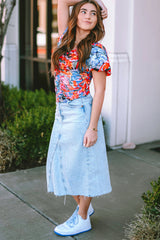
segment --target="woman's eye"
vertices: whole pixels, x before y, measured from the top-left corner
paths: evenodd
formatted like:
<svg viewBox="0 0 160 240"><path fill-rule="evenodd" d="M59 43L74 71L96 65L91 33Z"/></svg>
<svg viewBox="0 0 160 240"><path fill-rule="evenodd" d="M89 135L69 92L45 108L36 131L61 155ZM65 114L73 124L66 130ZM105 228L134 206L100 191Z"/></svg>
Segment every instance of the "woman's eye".
<svg viewBox="0 0 160 240"><path fill-rule="evenodd" d="M87 12L83 10L84 11L80 11L85 14Z"/></svg>

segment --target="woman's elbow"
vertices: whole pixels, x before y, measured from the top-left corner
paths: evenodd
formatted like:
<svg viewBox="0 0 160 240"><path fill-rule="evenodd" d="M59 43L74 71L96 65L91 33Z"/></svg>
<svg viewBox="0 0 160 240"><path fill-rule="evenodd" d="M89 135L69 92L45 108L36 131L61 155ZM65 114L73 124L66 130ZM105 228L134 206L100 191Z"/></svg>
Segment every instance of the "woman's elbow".
<svg viewBox="0 0 160 240"><path fill-rule="evenodd" d="M96 88L95 91L96 96L97 95L104 96L106 90L106 86L104 86L100 88Z"/></svg>

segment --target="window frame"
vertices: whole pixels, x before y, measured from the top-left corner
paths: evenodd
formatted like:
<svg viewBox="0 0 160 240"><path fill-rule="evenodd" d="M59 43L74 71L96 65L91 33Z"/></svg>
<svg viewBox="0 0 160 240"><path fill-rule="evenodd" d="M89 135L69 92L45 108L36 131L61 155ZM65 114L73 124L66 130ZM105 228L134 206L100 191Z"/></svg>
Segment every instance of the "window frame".
<svg viewBox="0 0 160 240"><path fill-rule="evenodd" d="M23 0L20 0L19 7L19 15L20 19L19 30L20 34L19 35L19 43L20 49L19 53L20 65L20 87L23 89L33 90L38 89L40 88L40 84L36 78L35 76L36 72L35 63L40 63L40 62L45 64L46 74L46 83L45 90L49 91L50 90L54 91L53 80L50 73L51 57L52 44L51 40L52 28L52 0L46 0L46 56L43 58L37 57L36 37L37 31L36 23L37 17L36 15L37 11L37 1L39 0L27 0L25 1L30 1L30 7L31 5L30 12L30 38L31 52L30 56L26 56L24 51L25 47L25 21L25 15L27 10ZM31 65L30 87L27 87L25 76L25 71L26 71L24 62L29 61Z"/></svg>

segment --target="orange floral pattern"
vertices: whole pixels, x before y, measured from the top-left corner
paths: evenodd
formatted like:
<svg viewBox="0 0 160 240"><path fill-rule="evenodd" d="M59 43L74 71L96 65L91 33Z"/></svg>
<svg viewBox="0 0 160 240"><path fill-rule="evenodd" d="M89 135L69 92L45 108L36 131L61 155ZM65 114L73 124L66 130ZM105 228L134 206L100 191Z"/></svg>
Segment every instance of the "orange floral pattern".
<svg viewBox="0 0 160 240"><path fill-rule="evenodd" d="M61 56L59 60L59 70L55 69L55 81L56 101L59 102L66 102L69 100L73 100L87 95L90 93L89 86L91 82L92 76L92 72L93 70L100 71L105 71L107 76L111 75L111 69L108 56L105 48L102 44L98 43L94 43L93 42L91 51L90 56L86 61L86 67L82 69L82 71L79 70L78 65L79 65L78 58L78 54L76 49L71 50L68 54L68 52ZM61 41L62 37L60 37Z"/></svg>

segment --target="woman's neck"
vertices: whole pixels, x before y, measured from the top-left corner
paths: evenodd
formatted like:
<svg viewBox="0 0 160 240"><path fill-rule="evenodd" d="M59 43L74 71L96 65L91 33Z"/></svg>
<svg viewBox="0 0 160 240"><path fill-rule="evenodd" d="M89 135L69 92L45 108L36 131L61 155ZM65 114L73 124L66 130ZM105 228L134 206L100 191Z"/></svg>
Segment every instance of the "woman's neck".
<svg viewBox="0 0 160 240"><path fill-rule="evenodd" d="M77 27L76 29L76 33L75 46L76 47L81 40L87 37L87 35L91 32L89 31L85 31Z"/></svg>

